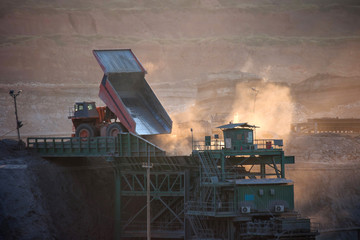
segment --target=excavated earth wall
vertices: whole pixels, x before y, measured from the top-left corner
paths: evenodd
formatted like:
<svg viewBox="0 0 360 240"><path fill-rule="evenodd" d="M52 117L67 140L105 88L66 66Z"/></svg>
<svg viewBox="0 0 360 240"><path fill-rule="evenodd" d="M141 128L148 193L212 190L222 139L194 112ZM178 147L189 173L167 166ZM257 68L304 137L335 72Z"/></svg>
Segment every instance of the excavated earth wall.
<svg viewBox="0 0 360 240"><path fill-rule="evenodd" d="M114 181L112 166L102 159L81 159L45 160L28 150L14 150L14 141L2 140L0 144L0 239L112 239L114 223Z"/></svg>

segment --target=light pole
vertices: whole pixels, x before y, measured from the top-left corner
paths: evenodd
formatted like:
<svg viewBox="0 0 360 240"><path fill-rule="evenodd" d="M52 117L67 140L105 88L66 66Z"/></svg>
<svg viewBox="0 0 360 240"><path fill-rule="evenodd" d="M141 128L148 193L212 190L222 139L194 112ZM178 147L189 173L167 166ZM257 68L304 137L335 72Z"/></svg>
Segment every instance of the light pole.
<svg viewBox="0 0 360 240"><path fill-rule="evenodd" d="M194 150L194 146L193 135L193 130L191 127L190 132L191 130L192 140L192 152Z"/></svg>
<svg viewBox="0 0 360 240"><path fill-rule="evenodd" d="M259 93L259 89L258 91L255 87L250 88L255 92L254 102L253 109L253 113L255 113L255 106L257 94Z"/></svg>
<svg viewBox="0 0 360 240"><path fill-rule="evenodd" d="M20 144L20 133L19 129L23 126L22 122L18 120L17 108L16 97L19 96L22 91L23 90L19 90L16 94L14 90L10 90L9 93L9 95L13 97L14 101L15 108L15 112L17 128L18 140Z"/></svg>
<svg viewBox="0 0 360 240"><path fill-rule="evenodd" d="M151 152L150 150L150 146L148 146L148 159L147 163L143 163L142 167L146 168L147 176L147 240L151 240L151 224L150 226L151 219L150 204L151 202L150 197L151 199L150 190L150 180L151 182L150 175L150 169L152 168L153 164L151 164L150 157Z"/></svg>

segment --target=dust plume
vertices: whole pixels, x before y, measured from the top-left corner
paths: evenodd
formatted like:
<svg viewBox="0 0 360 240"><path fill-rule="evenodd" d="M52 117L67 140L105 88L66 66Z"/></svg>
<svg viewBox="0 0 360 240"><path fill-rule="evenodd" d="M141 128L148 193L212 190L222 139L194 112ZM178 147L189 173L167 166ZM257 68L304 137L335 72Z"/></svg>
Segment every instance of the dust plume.
<svg viewBox="0 0 360 240"><path fill-rule="evenodd" d="M257 131L257 138L286 138L290 131L290 125L292 120L293 106L290 94L290 89L286 85L261 81L238 81L227 86L225 90L220 88L218 84L210 84L206 87L206 91L198 89L197 104L187 107L184 111L171 114L173 122L173 129L171 134L161 136L151 137L151 141L153 141L172 155L176 154L187 155L191 152L192 138L196 141L204 141L204 136L209 135L222 134L216 127L230 122L246 122L260 127ZM221 91L226 92L220 96L215 93ZM194 129L192 133L190 129Z"/></svg>
<svg viewBox="0 0 360 240"><path fill-rule="evenodd" d="M205 135L209 135L211 131L208 121L199 121L197 118L198 115L195 107L188 107L186 110L180 113L173 114L171 117L173 121L172 133L168 134L157 135L146 137L146 138L166 151L167 155L171 155L173 156L180 155L189 155L192 150L192 142L198 140L203 139Z"/></svg>
<svg viewBox="0 0 360 240"><path fill-rule="evenodd" d="M152 74L153 73L159 69L159 66L151 62L145 62L143 65L145 69L148 74Z"/></svg>
<svg viewBox="0 0 360 240"><path fill-rule="evenodd" d="M252 86L247 83L238 83L236 86L236 97L233 104L232 110L228 118L235 122L245 122L261 127L257 131L257 138L271 138L286 137L290 131L290 125L292 121L293 106L289 88L285 85L281 85L274 83L266 83L262 82L262 83Z"/></svg>
<svg viewBox="0 0 360 240"><path fill-rule="evenodd" d="M360 179L359 174L358 165L343 165L313 164L296 164L296 166L289 168L287 172L287 177L295 182L294 192L295 198L295 208L299 211L302 216L310 217L312 222L320 229L349 228L360 225L359 217L360 215L359 205L360 197L360 191L358 187L358 183ZM345 232L322 234L316 239L353 239L348 235L355 232Z"/></svg>

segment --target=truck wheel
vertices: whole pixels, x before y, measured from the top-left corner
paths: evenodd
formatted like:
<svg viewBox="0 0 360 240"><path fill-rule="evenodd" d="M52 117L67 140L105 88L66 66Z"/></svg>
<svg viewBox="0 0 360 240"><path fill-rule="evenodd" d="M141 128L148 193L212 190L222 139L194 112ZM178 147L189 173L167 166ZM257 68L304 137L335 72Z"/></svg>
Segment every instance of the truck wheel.
<svg viewBox="0 0 360 240"><path fill-rule="evenodd" d="M95 130L93 126L89 124L85 123L81 123L76 129L75 136L78 137L88 138L89 137L94 137L95 135Z"/></svg>
<svg viewBox="0 0 360 240"><path fill-rule="evenodd" d="M118 135L118 134L126 131L125 127L120 123L113 123L109 125L106 130L106 136L114 136L114 137Z"/></svg>

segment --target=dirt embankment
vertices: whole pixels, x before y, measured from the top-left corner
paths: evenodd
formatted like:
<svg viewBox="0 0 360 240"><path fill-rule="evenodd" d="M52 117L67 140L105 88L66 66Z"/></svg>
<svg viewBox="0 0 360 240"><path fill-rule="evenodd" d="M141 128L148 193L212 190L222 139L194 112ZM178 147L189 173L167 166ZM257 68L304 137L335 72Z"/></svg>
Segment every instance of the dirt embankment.
<svg viewBox="0 0 360 240"><path fill-rule="evenodd" d="M288 142L286 142L285 148L286 154L296 156L296 162L302 164L312 163L317 164L327 164L332 165L337 164L339 165L360 164L360 136L354 136L342 134L330 133L320 133L322 134L308 135L292 134L289 138Z"/></svg>
<svg viewBox="0 0 360 240"><path fill-rule="evenodd" d="M342 118L351 117L359 117L360 103L359 93L360 89L360 77L348 77L325 74L318 74L314 76L298 83L292 85L292 95L295 103L302 105L305 108L308 115L316 116L317 115L322 115L322 117L338 117Z"/></svg>
<svg viewBox="0 0 360 240"><path fill-rule="evenodd" d="M286 155L291 155L295 156L295 164L287 166L287 178L294 180L295 198L295 207L303 216L307 216L311 218L313 222L320 224L320 229L349 228L349 227L360 226L360 189L358 185L360 181L360 136L354 136L326 133L328 134L306 135L292 135L287 142L285 151ZM341 233L329 233L320 235L319 239L351 239L356 238L356 232L343 232Z"/></svg>
<svg viewBox="0 0 360 240"><path fill-rule="evenodd" d="M84 159L61 161L47 161L25 150L19 151L14 149L14 142L8 141L0 141L0 229L0 239L113 239L114 209L114 185L112 168L103 160L88 161Z"/></svg>

